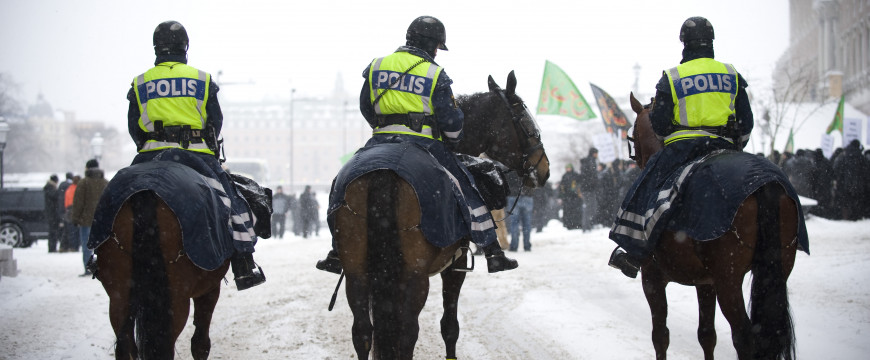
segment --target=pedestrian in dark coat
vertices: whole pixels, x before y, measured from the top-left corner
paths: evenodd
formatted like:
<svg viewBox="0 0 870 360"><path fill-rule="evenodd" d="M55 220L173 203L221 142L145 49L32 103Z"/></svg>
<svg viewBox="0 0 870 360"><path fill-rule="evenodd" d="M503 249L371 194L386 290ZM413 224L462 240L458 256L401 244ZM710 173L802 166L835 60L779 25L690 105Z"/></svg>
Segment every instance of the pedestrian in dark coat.
<svg viewBox="0 0 870 360"><path fill-rule="evenodd" d="M562 206L563 210L562 217L563 226L570 230L581 228L582 210L583 200L580 195L580 191L579 184L581 180L579 174L575 172L572 164L567 164L565 168L565 173L560 180L559 189L559 196L562 201Z"/></svg>
<svg viewBox="0 0 870 360"><path fill-rule="evenodd" d="M57 210L58 204L57 187L59 178L56 174L52 174L43 188L44 196L44 219L48 227L48 252L52 253L57 251L59 228L59 218Z"/></svg>
<svg viewBox="0 0 870 360"><path fill-rule="evenodd" d="M312 233L316 231L315 227L316 227L315 221L317 220L317 211L318 205L310 186L306 186L304 192L300 195L299 202L300 213L302 224L301 229L303 238L307 238Z"/></svg>
<svg viewBox="0 0 870 360"><path fill-rule="evenodd" d="M67 206L65 204L65 194L67 189L73 184L74 174L71 172L66 172L64 181L59 183L56 193L57 195L56 210L58 222L58 240L59 252L67 252L77 247L70 244L78 242L78 233L74 226L69 219Z"/></svg>
<svg viewBox="0 0 870 360"><path fill-rule="evenodd" d="M70 213L71 221L78 226L83 257L83 265L85 270L82 276L88 276L92 274L87 265L93 254L92 250L88 248L87 243L96 208L102 194L108 183L104 176L103 170L99 169L99 163L95 158L87 161L86 166L85 177L77 184Z"/></svg>
<svg viewBox="0 0 870 360"><path fill-rule="evenodd" d="M581 225L584 232L590 231L595 223L596 214L598 213L600 195L600 188L598 156L598 150L593 147L588 151L588 156L580 161L580 195L583 200L582 209L582 220Z"/></svg>
<svg viewBox="0 0 870 360"><path fill-rule="evenodd" d="M863 157L860 142L854 139L843 151L841 155L835 160L833 166L836 184L835 193L835 203L837 207L841 209L841 219L850 220L857 220L863 217L863 206L862 202L866 202L867 192L867 176L870 175L870 170L865 158Z"/></svg>

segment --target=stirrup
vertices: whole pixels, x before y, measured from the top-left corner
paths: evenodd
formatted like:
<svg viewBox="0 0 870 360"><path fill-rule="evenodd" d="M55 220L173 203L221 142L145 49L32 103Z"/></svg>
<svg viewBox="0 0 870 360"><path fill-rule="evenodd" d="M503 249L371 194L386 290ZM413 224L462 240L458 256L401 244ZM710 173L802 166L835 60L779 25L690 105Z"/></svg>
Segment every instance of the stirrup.
<svg viewBox="0 0 870 360"><path fill-rule="evenodd" d="M462 252L458 255L454 255L453 259L451 262L452 271L463 272L471 272L474 270L475 264L474 256L470 247L469 246L465 246L458 249ZM458 260L458 256L463 256L470 257L470 266L467 266L467 261L465 267L461 267L456 264L456 260ZM465 256L469 253L471 256Z"/></svg>
<svg viewBox="0 0 870 360"><path fill-rule="evenodd" d="M626 276L630 278L636 278L637 274L640 269L640 264L636 264L630 256L630 255L618 247L612 252L609 260L608 265L614 268L619 270Z"/></svg>
<svg viewBox="0 0 870 360"><path fill-rule="evenodd" d="M319 270L325 271L337 274L342 274L342 265L339 258L335 257L330 253L326 258L322 260L318 260L315 267Z"/></svg>
<svg viewBox="0 0 870 360"><path fill-rule="evenodd" d="M250 269L250 274L246 274L241 276L235 277L234 280L238 291L242 291L261 284L265 282L266 278L260 266L255 264L256 268L254 269Z"/></svg>

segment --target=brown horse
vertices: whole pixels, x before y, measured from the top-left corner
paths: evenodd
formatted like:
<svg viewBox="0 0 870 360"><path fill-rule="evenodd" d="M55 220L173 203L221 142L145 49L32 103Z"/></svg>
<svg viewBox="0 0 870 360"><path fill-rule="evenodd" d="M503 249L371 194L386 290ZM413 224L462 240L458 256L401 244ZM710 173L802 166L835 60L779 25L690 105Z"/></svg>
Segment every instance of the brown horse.
<svg viewBox="0 0 870 360"><path fill-rule="evenodd" d="M354 318L352 329L353 344L359 359L368 359L370 354L376 359L411 359L419 331L418 318L429 293L429 276L440 273L443 283L443 298L444 314L441 320L441 331L448 359L456 359L456 344L459 333L457 314L458 298L466 273L452 270L452 266L465 267L468 239L463 239L442 249L427 242L419 226L422 214L415 191L406 181L390 170L378 170L362 176L348 184L344 205L335 213L335 233L340 259L347 278L346 296ZM526 185L537 186L544 183L549 175L549 163L543 148L538 128L523 102L515 93L516 79L512 71L508 77L507 87L504 91L489 77L489 92L459 97L458 102L465 115L464 140L457 151L474 156L484 153L521 174Z"/></svg>
<svg viewBox="0 0 870 360"><path fill-rule="evenodd" d="M183 251L181 225L169 206L151 191L141 191L130 197L121 208L114 220L112 237L95 249L97 268L97 275L110 299L109 317L116 337L115 359L174 359L174 344L187 322L191 298L194 303L194 323L196 329L191 340L191 351L194 359L207 359L211 347L209 329L213 311L220 295L220 283L229 268L229 259L214 271L206 271L193 264Z"/></svg>
<svg viewBox="0 0 870 360"><path fill-rule="evenodd" d="M783 186L774 182L765 185L743 201L734 217L731 229L719 238L707 241L698 241L672 231L664 231L650 258L641 267L643 289L651 311L653 327L652 337L657 359L665 359L669 341L669 331L666 325L667 309L666 286L670 282L696 287L699 309L699 325L697 333L706 360L713 359L713 351L717 341L714 323L717 299L722 313L730 324L733 344L740 359L792 359L794 354L794 335L787 294L786 281L794 265L797 246L799 206L783 192ZM649 117L650 108L642 106L631 93L631 107L637 114L633 135L636 153L633 157L642 169L651 156L663 148L663 143L654 134ZM750 308L747 314L742 287L745 274L751 270L753 274L750 296ZM685 207L702 206L704 204L681 204Z"/></svg>

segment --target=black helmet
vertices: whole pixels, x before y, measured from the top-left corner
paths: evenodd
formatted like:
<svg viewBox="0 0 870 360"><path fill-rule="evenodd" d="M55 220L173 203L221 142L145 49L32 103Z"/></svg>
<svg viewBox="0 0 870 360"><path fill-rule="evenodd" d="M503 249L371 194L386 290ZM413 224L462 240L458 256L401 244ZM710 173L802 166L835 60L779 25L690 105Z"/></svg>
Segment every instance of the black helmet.
<svg viewBox="0 0 870 360"><path fill-rule="evenodd" d="M189 40L186 30L183 25L176 21L165 21L156 27L153 34L153 43L156 55L165 54L185 54L187 50Z"/></svg>
<svg viewBox="0 0 870 360"><path fill-rule="evenodd" d="M431 44L442 50L448 50L446 46L446 33L445 28L442 22L436 18L431 16L420 16L413 21L409 26L406 35L406 40L411 44L418 45ZM423 50L430 50L427 47ZM435 50L433 46L431 50Z"/></svg>
<svg viewBox="0 0 870 360"><path fill-rule="evenodd" d="M686 44L692 41L698 41L702 44L711 44L714 37L714 32L713 27L709 20L703 17L699 17L691 17L685 20L681 28L679 38L682 43Z"/></svg>

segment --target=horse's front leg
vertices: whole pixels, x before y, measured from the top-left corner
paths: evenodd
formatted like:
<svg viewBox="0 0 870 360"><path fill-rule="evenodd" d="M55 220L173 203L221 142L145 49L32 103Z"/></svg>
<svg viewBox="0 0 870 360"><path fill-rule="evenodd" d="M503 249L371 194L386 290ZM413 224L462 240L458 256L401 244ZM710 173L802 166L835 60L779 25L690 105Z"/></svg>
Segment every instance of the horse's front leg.
<svg viewBox="0 0 870 360"><path fill-rule="evenodd" d="M714 360L714 351L717 341L717 337L715 328L716 294L713 285L696 285L696 291L698 299L699 309L699 325L697 333L698 339L704 353L704 360Z"/></svg>
<svg viewBox="0 0 870 360"><path fill-rule="evenodd" d="M454 271L452 267L441 273L442 283L443 281L442 292L444 312L440 322L442 337L446 347L446 359L456 359L456 344L458 340L460 328L458 321L458 302L461 288L464 282L466 276L466 272ZM464 268L468 258L464 257L461 261L457 261L457 264Z"/></svg>
<svg viewBox="0 0 870 360"><path fill-rule="evenodd" d="M653 261L641 268L643 289L651 311L652 325L652 340L656 353L656 360L662 360L666 359L666 353L669 346L669 330L666 323L668 312L666 288L668 282L662 272Z"/></svg>
<svg viewBox="0 0 870 360"><path fill-rule="evenodd" d="M209 356L211 345L209 333L213 313L220 295L220 286L217 286L211 291L193 300L194 304L194 314L193 323L195 327L194 333L191 339L191 351L193 359L198 360L206 360Z"/></svg>

